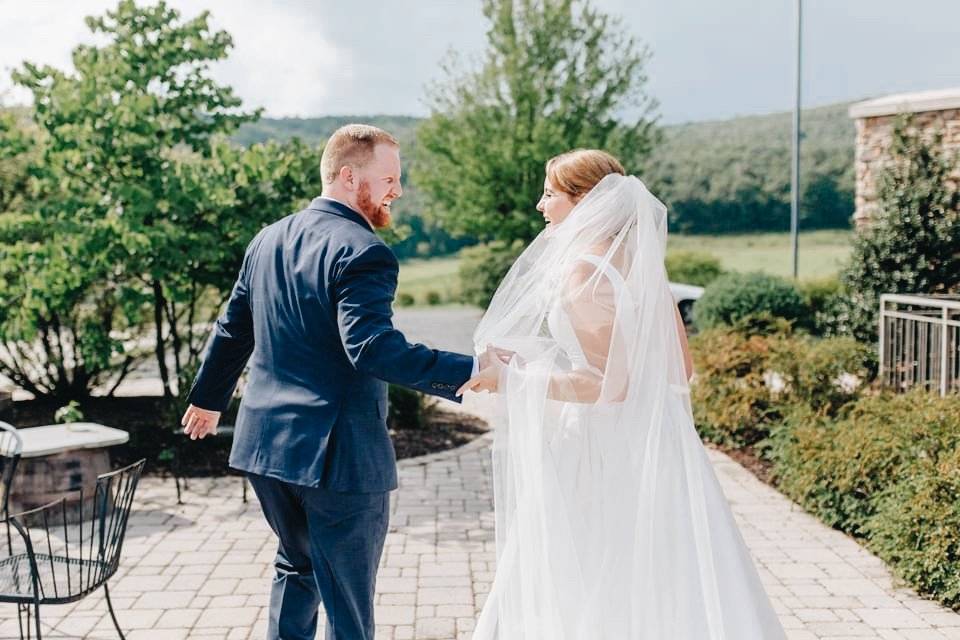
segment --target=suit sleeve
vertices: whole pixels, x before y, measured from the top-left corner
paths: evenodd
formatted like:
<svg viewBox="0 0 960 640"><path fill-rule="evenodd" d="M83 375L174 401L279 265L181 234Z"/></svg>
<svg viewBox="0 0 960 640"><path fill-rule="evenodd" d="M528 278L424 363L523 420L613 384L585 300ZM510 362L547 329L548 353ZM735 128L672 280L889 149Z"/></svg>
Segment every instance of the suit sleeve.
<svg viewBox="0 0 960 640"><path fill-rule="evenodd" d="M470 376L474 361L471 356L428 348L421 344L411 345L392 323L392 304L397 285L398 263L391 250L383 244L373 244L349 260L335 282L338 323L342 344L350 362L359 371L388 382L405 386L430 394L460 401L455 392Z"/></svg>
<svg viewBox="0 0 960 640"><path fill-rule="evenodd" d="M252 316L248 296L247 274L253 245L252 242L244 258L241 269L224 312L215 323L203 361L188 396L188 402L200 408L221 412L226 409L239 379L254 348L254 334Z"/></svg>

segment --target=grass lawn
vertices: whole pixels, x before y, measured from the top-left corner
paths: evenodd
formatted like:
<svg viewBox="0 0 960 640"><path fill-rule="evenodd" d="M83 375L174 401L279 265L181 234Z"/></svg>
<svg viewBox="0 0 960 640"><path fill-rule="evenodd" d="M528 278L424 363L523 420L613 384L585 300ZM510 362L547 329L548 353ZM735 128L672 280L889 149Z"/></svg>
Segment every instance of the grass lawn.
<svg viewBox="0 0 960 640"><path fill-rule="evenodd" d="M459 255L429 259L416 259L404 261L400 266L398 288L398 297L403 294L413 295L417 306L423 306L427 304L426 299L428 292L434 291L440 295L443 304L457 303L459 296L459 284L458 277Z"/></svg>
<svg viewBox="0 0 960 640"><path fill-rule="evenodd" d="M790 235L786 233L759 233L753 234L706 236L677 234L669 236L668 251L697 251L711 254L720 260L724 269L743 272L758 271L789 277L792 271ZM440 294L443 304L456 303L459 289L458 276L459 257L455 255L440 258L407 260L400 265L398 295L405 293L413 296L417 306L425 306L427 292L434 291ZM799 276L803 280L835 275L849 255L851 231L841 230L802 232L799 239Z"/></svg>
<svg viewBox="0 0 960 640"><path fill-rule="evenodd" d="M711 254L720 260L724 269L743 272L758 271L788 277L792 275L792 253L789 233L759 233L753 234L711 236L675 234L668 237L668 251L697 251ZM849 254L852 231L842 230L824 230L800 233L799 242L799 277L803 280L836 275Z"/></svg>

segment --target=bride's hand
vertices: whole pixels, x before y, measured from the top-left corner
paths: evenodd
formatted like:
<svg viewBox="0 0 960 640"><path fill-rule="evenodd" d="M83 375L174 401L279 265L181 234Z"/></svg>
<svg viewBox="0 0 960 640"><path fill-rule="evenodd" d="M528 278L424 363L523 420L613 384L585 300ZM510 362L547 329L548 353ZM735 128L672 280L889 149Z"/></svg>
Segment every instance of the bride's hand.
<svg viewBox="0 0 960 640"><path fill-rule="evenodd" d="M493 360L498 360L506 365L516 353L510 350L497 347L488 344L484 352L479 355L478 359L478 363L481 369L486 368L491 365Z"/></svg>
<svg viewBox="0 0 960 640"><path fill-rule="evenodd" d="M488 362L487 365L460 387L455 394L461 397L466 390L477 392L483 391L496 392L498 389L500 374L505 365L502 360L496 357L491 357Z"/></svg>

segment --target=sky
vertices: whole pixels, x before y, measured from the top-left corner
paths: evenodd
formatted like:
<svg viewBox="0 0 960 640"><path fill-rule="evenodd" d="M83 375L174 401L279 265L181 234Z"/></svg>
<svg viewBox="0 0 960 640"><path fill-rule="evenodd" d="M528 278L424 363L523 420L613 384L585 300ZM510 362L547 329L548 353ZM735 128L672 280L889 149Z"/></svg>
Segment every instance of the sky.
<svg viewBox="0 0 960 640"><path fill-rule="evenodd" d="M235 45L228 59L213 68L215 78L234 87L248 107L262 106L269 117L373 114L426 115L425 87L443 77L439 65L454 52L468 64L482 54L487 26L476 0L169 0L188 17L208 8L214 26L231 32ZM795 0L593 0L594 6L621 18L625 29L650 46L654 54L648 66L648 92L659 101L659 114L664 124L790 110L794 102ZM960 87L960 0L803 0L803 105L809 107L906 91ZM115 0L0 0L0 103L25 103L28 96L10 82L9 72L27 60L69 69L71 48L92 39L82 19L115 6Z"/></svg>

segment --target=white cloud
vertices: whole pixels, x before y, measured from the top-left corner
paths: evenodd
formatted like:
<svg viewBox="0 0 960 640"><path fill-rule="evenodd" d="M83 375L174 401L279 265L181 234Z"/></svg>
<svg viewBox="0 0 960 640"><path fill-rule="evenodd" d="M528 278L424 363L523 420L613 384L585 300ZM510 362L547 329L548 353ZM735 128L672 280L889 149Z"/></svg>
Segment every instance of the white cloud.
<svg viewBox="0 0 960 640"><path fill-rule="evenodd" d="M103 0L78 0L74 2L41 1L33 2L23 2L16 0L0 0L0 15L2 19L2 39L0 43L0 100L4 103L23 103L29 101L29 94L21 88L13 85L10 74L13 70L21 67L24 61L40 64L47 64L60 68L71 68L71 51L77 44L93 42L93 37L83 20L84 16L100 13L114 3Z"/></svg>
<svg viewBox="0 0 960 640"><path fill-rule="evenodd" d="M228 31L233 36L234 46L226 60L212 66L211 73L218 81L232 86L248 108L263 106L270 115L304 115L322 112L334 85L351 82L350 70L343 66L344 53L325 37L318 19L312 15L308 5L277 3L269 5L257 0L206 0L202 6L211 12L211 27ZM45 1L29 2L0 0L0 13L3 17L3 33L0 42L0 101L7 104L29 102L29 94L10 80L10 72L26 60L63 69L71 69L71 51L77 44L94 42L94 38L82 19L88 15L99 15L117 5L114 0ZM186 18L194 17L203 9L195 0L167 0Z"/></svg>
<svg viewBox="0 0 960 640"><path fill-rule="evenodd" d="M211 26L229 32L235 44L227 60L218 63L211 71L218 80L233 87L247 107L264 107L269 115L310 115L321 112L330 95L333 84L327 80L350 81L350 76L343 66L345 55L323 32L323 26L307 5L278 3L267 5L261 0L205 0L204 5L211 13ZM184 15L193 15L197 10L196 0L171 0L171 4L181 10Z"/></svg>
<svg viewBox="0 0 960 640"><path fill-rule="evenodd" d="M236 44L228 59L213 69L217 80L233 86L248 107L264 106L268 115L366 115L378 113L424 115L424 85L439 78L439 64L451 47L468 58L483 49L486 23L476 0L168 0L189 17L205 8L211 10L214 26L230 31ZM660 102L665 123L791 109L793 94L793 2L759 0L730 0L712 3L701 0L591 0L597 8L623 17L625 28L653 46L649 90ZM899 91L960 85L960 40L954 36L960 15L958 0L923 0L908 6L900 0L811 0L805 4L804 105L814 105ZM9 71L26 59L68 68L72 47L91 40L82 16L102 13L118 0L0 0L0 102L26 101L23 91L10 92Z"/></svg>

